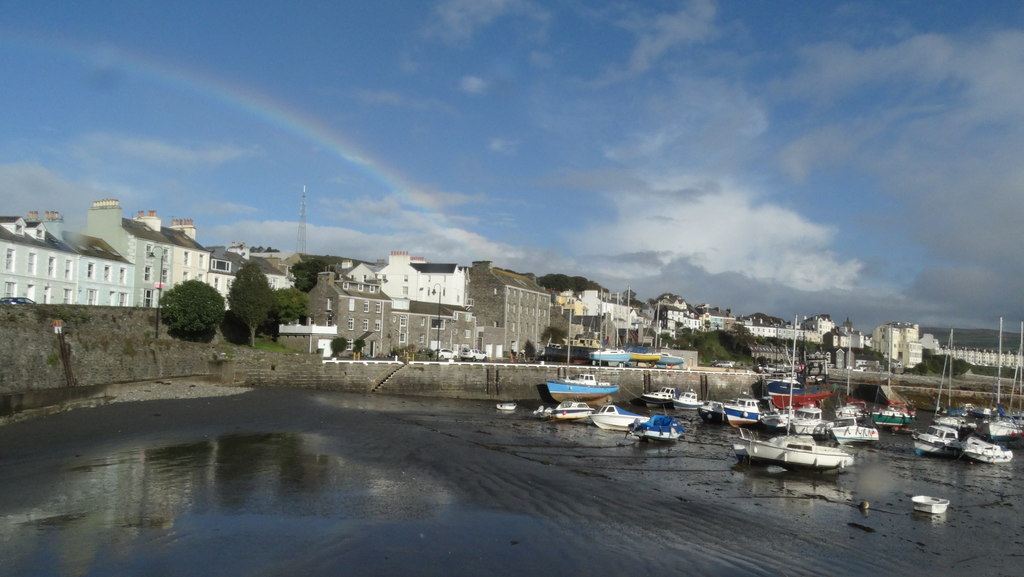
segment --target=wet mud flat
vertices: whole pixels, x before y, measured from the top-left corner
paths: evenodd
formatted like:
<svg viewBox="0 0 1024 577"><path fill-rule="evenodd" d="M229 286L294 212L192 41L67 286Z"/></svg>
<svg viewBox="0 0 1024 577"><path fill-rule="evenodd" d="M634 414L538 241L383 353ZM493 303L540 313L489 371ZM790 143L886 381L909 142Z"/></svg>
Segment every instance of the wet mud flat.
<svg viewBox="0 0 1024 577"><path fill-rule="evenodd" d="M562 570L614 576L650 570L693 575L861 575L871 573L945 575L1017 575L1022 538L1021 454L1009 466L986 466L916 457L909 436L884 433L878 447L854 450L858 463L843 472L822 475L737 466L730 448L735 431L680 413L688 431L682 441L671 445L646 443L580 422L543 422L524 407L506 415L491 403L291 390L257 390L227 397L126 403L77 411L0 428L0 536L6 549L0 575L188 574L193 575L326 575L553 574ZM947 514L936 516L913 512L910 498L919 493L951 499Z"/></svg>

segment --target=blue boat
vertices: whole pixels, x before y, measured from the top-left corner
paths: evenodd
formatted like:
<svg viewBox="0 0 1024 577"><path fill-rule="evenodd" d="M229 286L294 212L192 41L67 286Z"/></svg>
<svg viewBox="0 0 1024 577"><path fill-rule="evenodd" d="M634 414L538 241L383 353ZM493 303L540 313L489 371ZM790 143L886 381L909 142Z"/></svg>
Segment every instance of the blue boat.
<svg viewBox="0 0 1024 577"><path fill-rule="evenodd" d="M596 365L623 366L630 361L631 353L621 349L601 349L590 353L590 359Z"/></svg>
<svg viewBox="0 0 1024 577"><path fill-rule="evenodd" d="M644 442L649 441L677 441L685 431L681 423L674 418L667 415L655 415L646 421L637 421L629 426L629 432Z"/></svg>
<svg viewBox="0 0 1024 577"><path fill-rule="evenodd" d="M608 382L600 381L592 374L580 374L570 377L547 381L544 387L548 396L555 401L574 400L588 401L602 399L618 392L619 387Z"/></svg>

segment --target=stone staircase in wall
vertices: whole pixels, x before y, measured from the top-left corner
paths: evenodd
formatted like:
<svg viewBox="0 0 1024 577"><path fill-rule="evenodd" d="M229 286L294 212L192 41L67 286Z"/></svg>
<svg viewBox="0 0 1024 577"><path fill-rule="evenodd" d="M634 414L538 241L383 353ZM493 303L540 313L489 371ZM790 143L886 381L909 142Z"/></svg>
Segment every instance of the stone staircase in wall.
<svg viewBox="0 0 1024 577"><path fill-rule="evenodd" d="M375 381L375 385L370 390L371 393L377 392L393 377L407 365L403 364L400 364L396 366L391 366L378 377Z"/></svg>

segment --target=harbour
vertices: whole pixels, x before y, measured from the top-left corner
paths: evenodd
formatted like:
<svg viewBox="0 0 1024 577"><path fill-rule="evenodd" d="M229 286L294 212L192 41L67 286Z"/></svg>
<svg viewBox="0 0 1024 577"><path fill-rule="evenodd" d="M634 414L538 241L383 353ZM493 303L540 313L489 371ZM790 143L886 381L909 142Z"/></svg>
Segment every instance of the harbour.
<svg viewBox="0 0 1024 577"><path fill-rule="evenodd" d="M232 396L123 403L73 411L0 427L0 532L8 549L2 575L192 574L197 575L351 575L469 573L508 575L576 570L604 576L649 571L707 575L861 575L873 572L946 575L1015 573L1018 559L1006 550L1021 541L1021 459L995 467L916 456L909 434L885 432L873 447L855 449L855 465L829 475L740 466L729 448L737 433L732 427L705 424L691 412L676 411L687 432L673 444L646 444L586 423L538 421L528 400L509 413L484 400L417 397L264 387ZM948 510L939 516L913 511L915 494L950 499Z"/></svg>

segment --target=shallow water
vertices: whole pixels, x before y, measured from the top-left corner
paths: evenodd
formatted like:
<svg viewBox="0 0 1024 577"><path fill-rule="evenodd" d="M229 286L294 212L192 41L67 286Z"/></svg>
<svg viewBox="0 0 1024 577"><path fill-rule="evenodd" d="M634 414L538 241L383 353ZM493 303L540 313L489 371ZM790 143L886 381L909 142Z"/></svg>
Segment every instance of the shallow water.
<svg viewBox="0 0 1024 577"><path fill-rule="evenodd" d="M909 435L885 434L876 448L854 449L858 463L843 472L822 475L738 466L729 448L736 432L682 413L688 431L683 441L672 445L647 444L579 422L542 422L525 407L512 414L499 413L491 403L286 391L256 391L232 399L132 404L133 409L110 407L0 428L0 537L5 545L0 575L324 575L553 574L564 570L611 576L650 570L695 575L860 575L874 572L940 575L1017 575L1021 540L1021 453L1010 465L986 466L915 456ZM937 516L913 513L910 497L920 493L952 500L948 513Z"/></svg>

